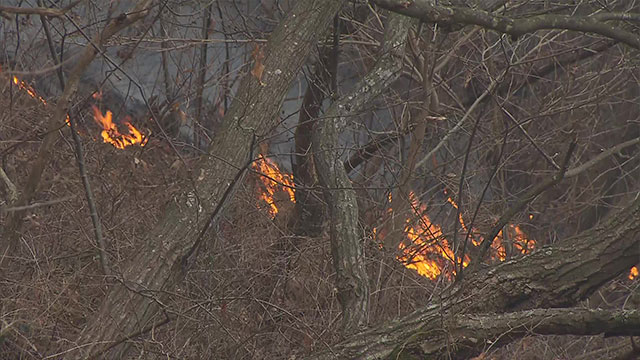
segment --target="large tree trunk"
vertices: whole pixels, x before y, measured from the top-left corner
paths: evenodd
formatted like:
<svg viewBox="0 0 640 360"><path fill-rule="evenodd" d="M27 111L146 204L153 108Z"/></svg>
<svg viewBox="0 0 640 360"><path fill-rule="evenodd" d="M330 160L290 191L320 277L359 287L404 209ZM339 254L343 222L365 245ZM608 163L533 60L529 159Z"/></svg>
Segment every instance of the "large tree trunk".
<svg viewBox="0 0 640 360"><path fill-rule="evenodd" d="M332 347L331 351L322 352L312 355L310 359L356 358L361 359L427 359L437 358L466 359L483 351L488 344L525 335L524 326L543 323L541 334L575 334L580 335L606 333L613 335L637 335L637 311L618 313L568 309L561 310L547 309L571 306L590 295L606 282L628 271L640 259L640 198L629 206L612 215L609 220L591 230L559 243L544 247L522 258L502 263L490 269L466 276L464 280L445 291L445 298L441 301L427 306L400 319L358 334Z"/></svg>
<svg viewBox="0 0 640 360"><path fill-rule="evenodd" d="M277 124L280 105L285 94L307 57L317 38L325 33L343 1L335 0L321 1L303 0L297 3L288 15L273 32L264 52L263 72L255 71L243 79L236 98L224 118L222 129L199 164L192 187L169 203L162 218L149 234L144 248L122 267L122 273L105 298L98 313L90 320L77 342L79 351L75 357L82 358L108 353L108 358L117 358L127 352L126 340L148 329L158 322L157 315L163 309L166 296L183 278L206 232L217 220L221 207L240 179L256 137Z"/></svg>

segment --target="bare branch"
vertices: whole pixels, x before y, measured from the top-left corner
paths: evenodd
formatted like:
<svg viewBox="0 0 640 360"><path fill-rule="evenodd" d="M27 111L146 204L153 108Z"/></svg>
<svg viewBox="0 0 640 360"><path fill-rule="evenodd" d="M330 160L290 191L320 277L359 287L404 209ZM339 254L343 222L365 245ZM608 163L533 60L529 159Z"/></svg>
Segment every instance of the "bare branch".
<svg viewBox="0 0 640 360"><path fill-rule="evenodd" d="M599 34L626 44L640 50L640 36L619 27L612 26L603 21L610 20L633 20L637 22L640 18L640 14L604 13L592 16L560 15L545 14L523 18L512 18L493 14L487 11L462 7L434 5L430 0L415 0L411 1L399 0L375 0L374 2L380 7L428 22L446 25L474 25L508 34L516 38L522 35L545 29L560 29Z"/></svg>
<svg viewBox="0 0 640 360"><path fill-rule="evenodd" d="M4 170L0 166L0 177L4 182L7 188L9 195L8 204L12 204L17 201L18 197L18 192L16 187L7 175Z"/></svg>
<svg viewBox="0 0 640 360"><path fill-rule="evenodd" d="M570 159L577 145L575 140L570 143L560 170L553 176L536 186L521 198L506 211L503 214L489 232L488 236L483 241L480 245L480 251L478 257L474 261L471 267L471 272L477 269L482 260L491 246L494 240L502 230L511 220L515 214L522 210L525 206L543 192L557 184L564 179Z"/></svg>
<svg viewBox="0 0 640 360"><path fill-rule="evenodd" d="M574 177L579 175L587 170L599 162L619 152L625 148L635 145L640 143L640 138L634 138L636 139L629 140L619 144L602 152L592 159L578 166L567 171L565 175L566 178Z"/></svg>
<svg viewBox="0 0 640 360"><path fill-rule="evenodd" d="M52 205L67 201L73 198L75 196L71 196L63 198L48 201L32 203L28 205L12 207L5 207L0 209L3 212L21 212L39 207Z"/></svg>
<svg viewBox="0 0 640 360"><path fill-rule="evenodd" d="M85 0L77 0L60 9L43 7L35 7L31 8L0 5L0 13L10 14L29 15L38 15L50 17L61 17L78 4Z"/></svg>

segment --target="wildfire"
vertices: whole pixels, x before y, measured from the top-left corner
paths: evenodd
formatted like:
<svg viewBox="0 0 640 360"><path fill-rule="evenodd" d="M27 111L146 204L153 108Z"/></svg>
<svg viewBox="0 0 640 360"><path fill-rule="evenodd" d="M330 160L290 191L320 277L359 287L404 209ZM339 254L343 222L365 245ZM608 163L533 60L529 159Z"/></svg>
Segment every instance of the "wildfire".
<svg viewBox="0 0 640 360"><path fill-rule="evenodd" d="M254 170L262 175L259 178L263 186L264 191L260 191L259 198L269 205L269 213L273 219L279 211L279 209L276 203L276 193L284 192L292 203L295 203L295 197L293 177L292 175L283 173L275 162L259 154L258 160L252 163Z"/></svg>
<svg viewBox="0 0 640 360"><path fill-rule="evenodd" d="M432 222L426 212L426 205L420 203L412 191L408 197L418 221L414 221L413 217L408 217L406 221L405 234L408 241L401 242L399 249L403 252L396 258L408 268L416 270L419 274L434 280L444 272L449 277L457 271L453 264L457 261L458 267L461 261L464 268L471 262L469 256L465 254L463 259L456 259L453 251L440 226ZM492 258L503 261L507 258L507 252L504 245L505 241L505 234L516 250L523 254L531 252L536 246L535 240L529 239L519 226L511 224L498 234L492 245ZM463 236L469 235L472 244L475 248L482 243L483 237L477 234L476 228L469 228L460 213L458 221L463 231ZM447 201L453 208L458 209L458 205L449 195Z"/></svg>
<svg viewBox="0 0 640 360"><path fill-rule="evenodd" d="M15 76L12 77L13 81L15 85L16 85L22 90L26 92L33 98L38 100L45 105L47 104L47 101L36 93L36 91L29 85L25 82L21 80L20 80Z"/></svg>
<svg viewBox="0 0 640 360"><path fill-rule="evenodd" d="M435 279L444 274L449 277L456 272L455 262L458 266L467 267L471 260L469 255L456 259L454 252L441 227L431 221L427 213L427 206L419 201L416 195L411 191L409 198L415 216L409 216L405 221L404 233L407 238L398 245L402 253L396 257L405 267L415 270L421 275L431 279ZM269 214L273 218L282 210L277 200L281 195L295 204L295 195L293 177L289 174L283 173L275 162L259 154L258 158L252 165L253 169L260 174L260 188L258 197L268 205ZM536 241L528 238L519 225L510 224L503 229L493 241L491 258L504 261L508 255L504 243L513 244L513 249L518 252L524 254L531 252L536 246ZM482 243L483 237L479 235L477 229L470 227L466 224L461 213L458 219L464 236L469 235L471 246L476 247ZM458 205L449 195L447 201L453 208L458 209ZM374 235L380 236L374 228ZM391 194L388 201L391 202Z"/></svg>
<svg viewBox="0 0 640 360"><path fill-rule="evenodd" d="M639 274L639 270L637 266L633 266L635 267L632 267L628 276L629 281L630 280L634 280Z"/></svg>
<svg viewBox="0 0 640 360"><path fill-rule="evenodd" d="M419 203L414 193L412 191L409 195L409 200L415 213L420 217L416 224L414 225L411 217L406 219L405 233L410 243L407 245L401 241L399 248L403 253L396 258L400 261L408 268L416 270L421 275L433 279L437 278L442 272L444 267L454 263L454 253L443 233L441 227L433 223L426 214L427 206ZM463 267L467 266L470 258L466 255L462 262Z"/></svg>
<svg viewBox="0 0 640 360"><path fill-rule="evenodd" d="M123 121L123 125L127 127L128 134L121 133L116 125L112 120L112 115L111 111L107 110L104 116L96 105L92 105L95 120L103 129L101 134L104 143L108 143L119 149L123 149L128 146L136 144L140 144L140 146L146 145L148 138L146 137L129 122L130 118L128 115Z"/></svg>
<svg viewBox="0 0 640 360"><path fill-rule="evenodd" d="M112 114L109 110L104 117L96 106L92 105L95 120L103 129L101 133L102 138L105 143L109 143L119 149L123 149L128 146L136 144L142 146L146 145L148 138L132 125L127 117L123 123L129 133L125 134L120 133L117 126L112 121ZM33 98L39 101L45 106L49 103L34 90L29 84L15 76L12 76L12 81L19 89L24 91ZM98 91L91 96L97 100L101 99L102 94ZM65 120L66 125L70 126L70 120L68 114Z"/></svg>

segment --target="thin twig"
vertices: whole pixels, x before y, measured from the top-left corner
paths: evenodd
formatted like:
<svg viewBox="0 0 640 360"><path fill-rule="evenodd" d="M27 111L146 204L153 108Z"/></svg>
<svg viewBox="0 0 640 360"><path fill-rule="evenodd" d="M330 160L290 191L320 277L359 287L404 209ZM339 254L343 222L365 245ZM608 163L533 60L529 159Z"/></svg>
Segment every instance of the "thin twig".
<svg viewBox="0 0 640 360"><path fill-rule="evenodd" d="M247 170L254 161L253 156L256 137L254 134L250 148L248 159L244 166L238 170L238 171L223 193L222 197L210 215L209 218L202 228L202 229L193 244L182 258L181 261L182 269L185 273L194 262L200 247L203 242L208 231L222 212L222 210L232 196L231 196Z"/></svg>
<svg viewBox="0 0 640 360"><path fill-rule="evenodd" d="M74 118L70 116L68 118L71 129L71 134L74 144L74 148L76 160L83 184L92 222L101 265L105 275L110 275L111 273L108 256L106 252L106 244L103 235L101 222L98 213L89 179L84 162L84 152L81 141L76 129L76 122ZM56 65L61 64L55 52L46 17L41 15L40 17L49 46L52 59ZM57 74L61 89L64 90L65 86L64 76L60 68ZM41 0L39 0L39 5L41 5Z"/></svg>
<svg viewBox="0 0 640 360"><path fill-rule="evenodd" d="M84 161L83 147L79 136L76 129L76 121L70 116L69 121L71 129L71 135L73 139L77 165L80 173L87 201L94 230L94 234L98 249L101 266L105 275L111 275L110 265L106 251L107 246L103 236L101 221L99 217L95 203L94 197L85 166Z"/></svg>
<svg viewBox="0 0 640 360"><path fill-rule="evenodd" d="M567 171L570 159L576 147L577 143L575 139L570 144L560 170L556 174L532 189L505 212L503 214L489 232L489 234L480 245L480 252L478 258L472 263L471 272L475 271L491 246L494 240L511 219L512 217L544 191L554 186L563 180Z"/></svg>
<svg viewBox="0 0 640 360"><path fill-rule="evenodd" d="M69 196L63 198L49 201L39 202L34 203L27 205L12 207L4 207L0 208L0 212L5 213L10 212L14 212L28 210L43 206L47 206L57 204L71 199L76 196Z"/></svg>
<svg viewBox="0 0 640 360"><path fill-rule="evenodd" d="M592 167L592 166L610 156L615 154L619 152L623 149L640 143L640 137L639 137L619 144L602 152L592 159L579 166L578 166L567 171L564 178L569 178L574 177L582 173Z"/></svg>
<svg viewBox="0 0 640 360"><path fill-rule="evenodd" d="M14 14L27 15L37 15L51 17L61 17L71 9L83 0L76 0L76 1L61 9L42 7L17 7L0 5L0 13Z"/></svg>
<svg viewBox="0 0 640 360"><path fill-rule="evenodd" d="M98 358L106 352L124 342L134 339L143 335L149 332L154 329L158 328L167 324L173 319L166 314L164 319L145 328L137 331L133 333L127 335L98 351L94 353L87 357L87 359L94 359Z"/></svg>
<svg viewBox="0 0 640 360"><path fill-rule="evenodd" d="M426 163L441 147L445 145L450 138L461 128L465 121L469 118L471 114L475 109L495 88L501 81L506 73L506 70L497 78L493 80L487 88L474 102L468 109L463 116L449 132L444 136L440 142L419 161L416 165L416 170Z"/></svg>

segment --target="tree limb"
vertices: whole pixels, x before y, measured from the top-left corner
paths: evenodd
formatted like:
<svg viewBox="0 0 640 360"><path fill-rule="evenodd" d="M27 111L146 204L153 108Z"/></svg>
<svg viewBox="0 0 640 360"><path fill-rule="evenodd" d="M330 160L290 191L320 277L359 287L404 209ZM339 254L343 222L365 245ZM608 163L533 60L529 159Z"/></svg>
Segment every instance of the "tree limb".
<svg viewBox="0 0 640 360"><path fill-rule="evenodd" d="M471 266L472 272L477 268L491 246L494 240L502 230L516 214L520 211L530 202L543 192L559 183L564 179L569 163L569 161L576 147L576 142L574 139L570 144L560 169L556 174L545 181L539 184L529 191L506 211L501 216L489 232L487 236L482 242L479 247L479 254Z"/></svg>
<svg viewBox="0 0 640 360"><path fill-rule="evenodd" d="M16 7L10 6L0 5L0 13L14 14L27 15L38 15L50 17L61 17L83 0L77 0L61 9L42 7L34 7L30 8L24 7Z"/></svg>
<svg viewBox="0 0 640 360"><path fill-rule="evenodd" d="M471 353L471 349L447 348L448 334L441 324L471 314L515 312L533 309L555 308L572 306L591 295L605 283L627 271L632 266L636 264L640 255L640 224L637 220L640 215L640 199L636 199L633 203L613 214L607 220L593 229L552 245L543 247L521 258L501 263L492 268L480 270L444 291L442 299L403 317L352 336L332 347L331 352L322 351L311 355L308 359L329 359L338 358L383 359L400 355L423 360L424 349L438 348L445 349L425 358L462 358ZM485 343L477 342L473 352L477 354L485 349ZM615 333L615 326L603 329Z"/></svg>
<svg viewBox="0 0 640 360"><path fill-rule="evenodd" d="M619 27L612 26L604 21L615 20L640 21L640 14L622 13L602 13L592 16L560 15L546 14L520 18L512 18L493 14L487 11L465 7L437 5L433 5L433 1L425 0L374 0L375 4L388 10L419 19L425 22L456 26L457 25L474 25L511 35L514 38L543 29L561 29L598 34L626 44L640 50L640 36Z"/></svg>

